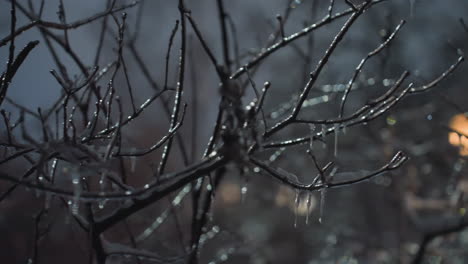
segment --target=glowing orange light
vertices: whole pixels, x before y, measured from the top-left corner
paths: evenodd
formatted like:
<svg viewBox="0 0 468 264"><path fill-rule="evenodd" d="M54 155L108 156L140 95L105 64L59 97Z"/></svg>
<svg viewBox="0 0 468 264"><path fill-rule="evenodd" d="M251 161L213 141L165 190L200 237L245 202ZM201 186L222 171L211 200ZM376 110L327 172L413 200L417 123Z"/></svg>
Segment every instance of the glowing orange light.
<svg viewBox="0 0 468 264"><path fill-rule="evenodd" d="M453 117L450 121L450 128L459 133L451 132L449 134L449 143L460 148L460 155L467 156L468 156L468 139L466 136L462 136L464 135L468 135L468 117L464 114L458 114Z"/></svg>

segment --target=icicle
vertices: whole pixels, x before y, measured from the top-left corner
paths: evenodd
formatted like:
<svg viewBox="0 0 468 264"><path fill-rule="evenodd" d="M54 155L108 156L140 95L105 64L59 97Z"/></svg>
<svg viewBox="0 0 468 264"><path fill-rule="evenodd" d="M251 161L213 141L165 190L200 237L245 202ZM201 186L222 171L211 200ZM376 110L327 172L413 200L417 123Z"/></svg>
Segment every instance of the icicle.
<svg viewBox="0 0 468 264"><path fill-rule="evenodd" d="M335 124L334 125L334 136L335 140L334 151L334 157L337 158L338 150L338 144L339 124L337 123Z"/></svg>
<svg viewBox="0 0 468 264"><path fill-rule="evenodd" d="M300 204L300 194L298 190L295 190L295 199L294 212L295 216L294 225L295 229L297 227L297 223L298 211Z"/></svg>
<svg viewBox="0 0 468 264"><path fill-rule="evenodd" d="M320 204L319 215L319 219L318 219L321 224L323 223L323 215L325 202L326 194L326 188L324 188L323 190L322 188L321 195Z"/></svg>
<svg viewBox="0 0 468 264"><path fill-rule="evenodd" d="M51 199L51 194L48 192L46 192L45 197L44 204L45 202L44 206L45 210L49 210L50 209Z"/></svg>
<svg viewBox="0 0 468 264"><path fill-rule="evenodd" d="M338 169L338 166L335 166L330 173L328 178L328 182L330 182L335 175Z"/></svg>
<svg viewBox="0 0 468 264"><path fill-rule="evenodd" d="M312 204L311 202L312 198L312 192L309 192L308 195L307 200L306 217L306 225L308 225L309 220L309 216L311 212L311 208Z"/></svg>
<svg viewBox="0 0 468 264"><path fill-rule="evenodd" d="M346 124L343 124L341 129L343 133L343 135L346 135L347 129L347 128Z"/></svg>
<svg viewBox="0 0 468 264"><path fill-rule="evenodd" d="M71 175L72 179L72 183L75 187L76 186L80 184L80 175L78 171L78 169L74 168L76 169L73 169Z"/></svg>
<svg viewBox="0 0 468 264"><path fill-rule="evenodd" d="M416 0L409 0L410 8L410 17L413 17L414 13L414 9L415 3Z"/></svg>
<svg viewBox="0 0 468 264"><path fill-rule="evenodd" d="M136 164L136 156L131 156L130 159L130 169L131 173L134 173L135 172ZM136 149L134 148L132 148L132 153L136 151Z"/></svg>
<svg viewBox="0 0 468 264"><path fill-rule="evenodd" d="M79 195L76 195L75 193L74 201L72 203L71 207L71 211L73 215L78 215L79 211Z"/></svg>
<svg viewBox="0 0 468 264"><path fill-rule="evenodd" d="M79 202L81 194L81 192L80 175L79 170L76 168L74 168L71 174L73 187L74 191L74 195L73 200L71 206L71 211L73 215L77 215L79 211Z"/></svg>
<svg viewBox="0 0 468 264"><path fill-rule="evenodd" d="M326 125L324 124L322 124L321 130L321 134L323 142L323 147L325 150L326 146L325 140L326 132Z"/></svg>
<svg viewBox="0 0 468 264"><path fill-rule="evenodd" d="M255 131L254 137L255 136L254 140L258 147L258 151L262 151L264 150L263 145L263 137L262 133L255 128L251 128ZM262 123L264 122L262 121L261 121Z"/></svg>
<svg viewBox="0 0 468 264"><path fill-rule="evenodd" d="M248 189L248 179L247 177L249 173L249 169L245 166L241 167L243 168L239 168L240 170L240 176L241 184L240 191L241 199L241 203L244 203Z"/></svg>
<svg viewBox="0 0 468 264"><path fill-rule="evenodd" d="M68 226L70 223L70 214L65 214L65 224ZM67 204L71 212L72 205L73 203L70 199L69 201L68 199Z"/></svg>
<svg viewBox="0 0 468 264"><path fill-rule="evenodd" d="M313 153L313 146L315 131L315 126L314 124L310 124L309 126L310 130L310 135L309 148L312 153Z"/></svg>
<svg viewBox="0 0 468 264"><path fill-rule="evenodd" d="M41 193L40 189L36 188L38 189L35 189L35 194L36 198L39 198L41 194ZM42 184L44 180L44 177L43 176L39 176L38 175L37 180L39 183L40 184Z"/></svg>

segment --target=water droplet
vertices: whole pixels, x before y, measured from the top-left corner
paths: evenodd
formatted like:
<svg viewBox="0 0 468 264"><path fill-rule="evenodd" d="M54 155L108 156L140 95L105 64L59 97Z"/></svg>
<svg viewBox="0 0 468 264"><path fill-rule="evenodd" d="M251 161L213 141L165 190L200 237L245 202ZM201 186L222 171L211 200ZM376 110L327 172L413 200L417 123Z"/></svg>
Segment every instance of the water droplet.
<svg viewBox="0 0 468 264"><path fill-rule="evenodd" d="M125 195L130 195L133 193L129 190L127 190L126 192L125 190Z"/></svg>

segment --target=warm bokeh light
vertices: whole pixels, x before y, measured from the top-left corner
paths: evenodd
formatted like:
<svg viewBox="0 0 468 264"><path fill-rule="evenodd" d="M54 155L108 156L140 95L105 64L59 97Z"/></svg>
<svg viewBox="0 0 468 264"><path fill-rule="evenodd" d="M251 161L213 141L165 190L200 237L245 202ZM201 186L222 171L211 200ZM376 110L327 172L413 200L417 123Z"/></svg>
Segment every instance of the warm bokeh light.
<svg viewBox="0 0 468 264"><path fill-rule="evenodd" d="M221 185L217 193L220 194L220 197L225 204L237 204L240 202L241 198L241 194L240 185L235 183L229 182L228 182L221 184Z"/></svg>
<svg viewBox="0 0 468 264"><path fill-rule="evenodd" d="M468 135L468 117L464 114L458 114L453 117L450 121L450 128L455 131L461 134ZM449 143L460 148L460 155L467 156L468 156L468 138L464 136L460 136L460 135L454 132L450 132L449 135Z"/></svg>
<svg viewBox="0 0 468 264"><path fill-rule="evenodd" d="M310 212L314 211L317 205L317 198L313 195L309 196L304 193L300 195L299 199L299 203L300 204L296 205L295 198L296 194L294 190L286 186L280 186L280 187L275 197L275 202L278 207L282 207L285 206L289 207L291 211L295 212L299 215L303 216ZM310 208L307 208L308 204L309 197L311 199L309 204Z"/></svg>

